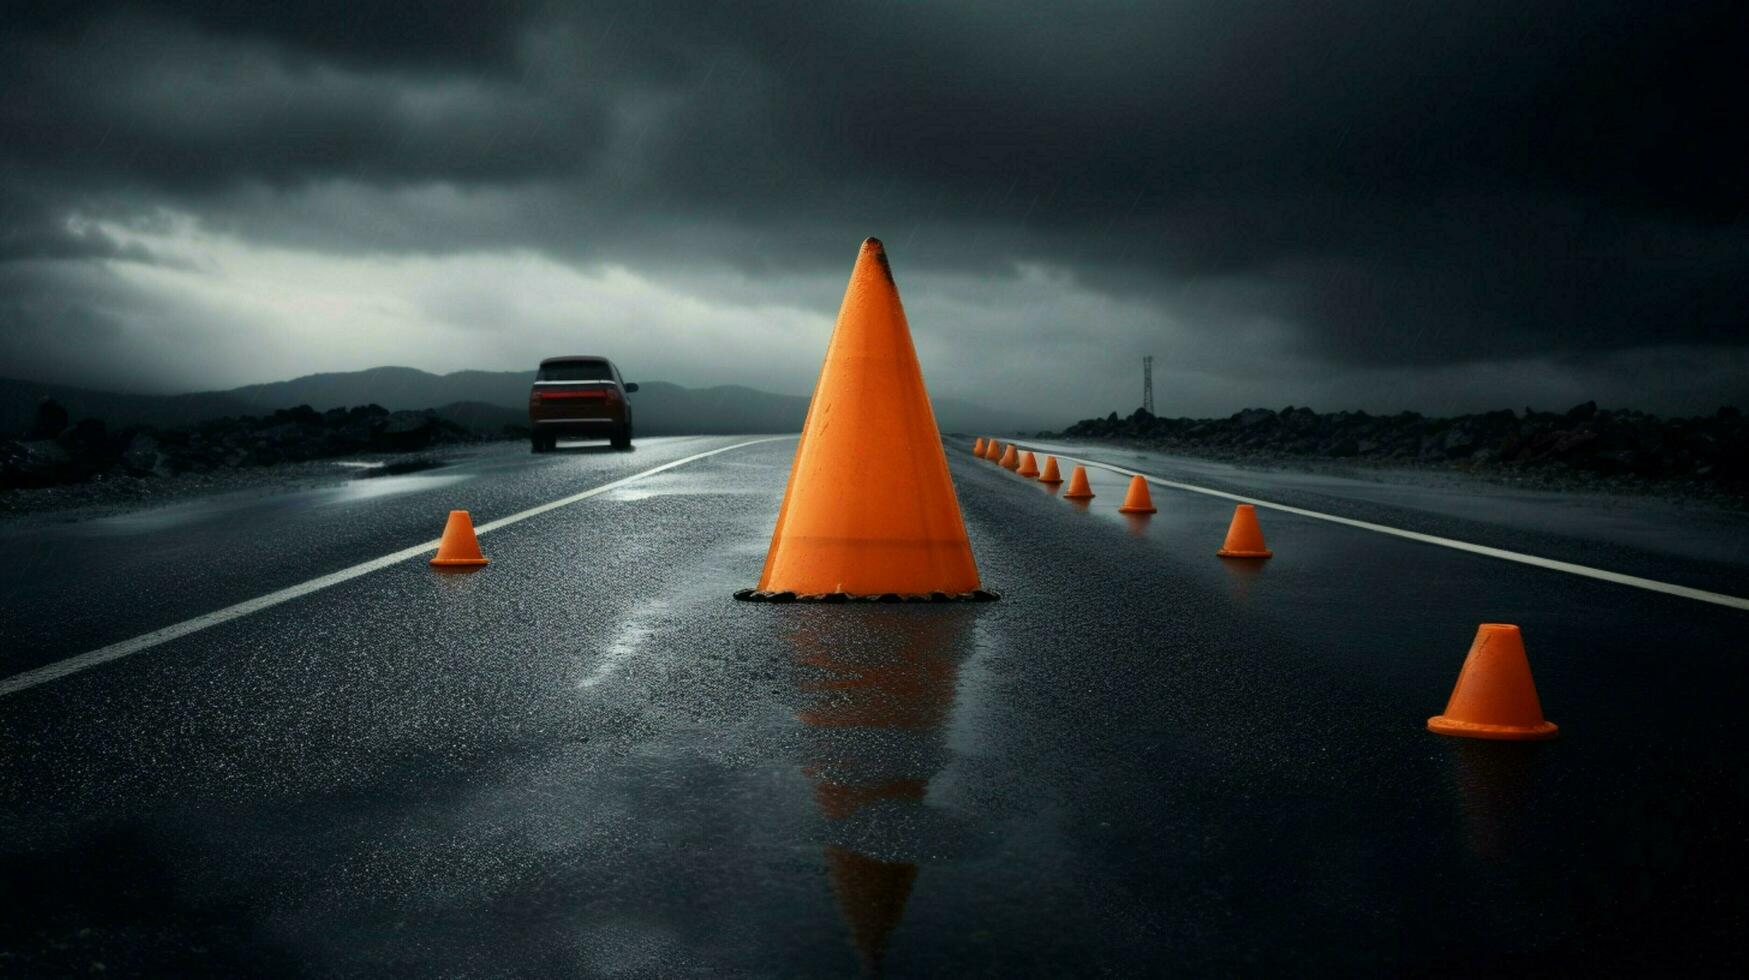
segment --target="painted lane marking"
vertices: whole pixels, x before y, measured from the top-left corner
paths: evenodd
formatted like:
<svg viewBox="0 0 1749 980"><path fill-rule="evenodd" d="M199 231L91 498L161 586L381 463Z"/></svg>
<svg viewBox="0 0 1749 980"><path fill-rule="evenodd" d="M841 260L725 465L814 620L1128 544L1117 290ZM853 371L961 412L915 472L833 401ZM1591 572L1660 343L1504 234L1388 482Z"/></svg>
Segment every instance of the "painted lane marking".
<svg viewBox="0 0 1749 980"><path fill-rule="evenodd" d="M1645 578L1582 565L1320 512L1171 480L1095 460L1068 455L1053 449L1037 449L1031 451L1056 455L1060 459L1133 477L1140 476L1153 485L1216 497L1304 517L1335 523L1419 542L1594 579L1748 611L1749 599Z"/></svg>
<svg viewBox="0 0 1749 980"><path fill-rule="evenodd" d="M126 657L208 628L237 619L434 551L440 539L432 540L162 628L0 680L0 697L10 695ZM476 526L476 534L484 534L619 488L635 481L719 454L789 437L775 436L747 441L692 455Z"/></svg>

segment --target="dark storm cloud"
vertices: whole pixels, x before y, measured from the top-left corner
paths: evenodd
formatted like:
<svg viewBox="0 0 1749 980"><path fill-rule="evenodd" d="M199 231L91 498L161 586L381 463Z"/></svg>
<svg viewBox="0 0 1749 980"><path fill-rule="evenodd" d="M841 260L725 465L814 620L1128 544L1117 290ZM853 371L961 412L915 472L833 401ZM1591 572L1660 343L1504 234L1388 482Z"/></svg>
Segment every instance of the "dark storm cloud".
<svg viewBox="0 0 1749 980"><path fill-rule="evenodd" d="M1741 347L1749 314L1749 193L1737 107L1744 8L1734 3L1396 2L1061 5L716 3L526 4L194 3L36 4L15 12L1 51L0 167L10 188L5 255L108 246L60 234L67 210L118 214L173 203L238 236L344 251L517 247L683 268L721 262L764 277L844 264L845 241L879 230L901 267L1008 276L1018 261L1064 265L1094 289L1165 305L1195 294L1210 331L1259 316L1286 324L1285 349L1310 361L1377 369L1532 356L1579 356L1657 345Z"/></svg>
<svg viewBox="0 0 1749 980"><path fill-rule="evenodd" d="M360 64L424 65L445 68L459 65L485 67L506 62L514 53L513 43L525 17L538 4L507 0L483 3L472 0L425 0L419 3L375 3L356 0L308 0L299 4L262 0L119 0L115 2L62 3L55 0L22 0L8 8L9 19L16 28L61 41L77 41L88 29L119 13L141 13L184 22L209 33L243 39L271 40L321 59Z"/></svg>

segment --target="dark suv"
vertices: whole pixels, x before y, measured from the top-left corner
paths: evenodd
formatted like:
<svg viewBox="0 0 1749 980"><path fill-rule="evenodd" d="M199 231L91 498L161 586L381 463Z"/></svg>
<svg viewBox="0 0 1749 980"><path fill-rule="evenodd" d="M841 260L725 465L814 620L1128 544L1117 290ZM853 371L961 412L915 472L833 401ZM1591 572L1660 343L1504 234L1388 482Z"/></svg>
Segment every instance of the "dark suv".
<svg viewBox="0 0 1749 980"><path fill-rule="evenodd" d="M630 448L632 436L632 412L625 395L639 390L636 383L624 383L617 368L606 358L594 356L567 356L544 359L541 363L531 390L529 402L532 451L538 453L551 451L560 437L608 438L615 448Z"/></svg>

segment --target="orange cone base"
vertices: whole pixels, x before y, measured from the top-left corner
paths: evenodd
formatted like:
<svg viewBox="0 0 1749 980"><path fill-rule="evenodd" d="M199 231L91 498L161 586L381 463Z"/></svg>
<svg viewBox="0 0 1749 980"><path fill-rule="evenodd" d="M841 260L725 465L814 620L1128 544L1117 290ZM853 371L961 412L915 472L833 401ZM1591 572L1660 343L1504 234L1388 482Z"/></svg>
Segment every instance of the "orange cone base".
<svg viewBox="0 0 1749 980"><path fill-rule="evenodd" d="M1157 513L1157 508L1152 506L1142 507L1134 507L1127 505L1120 505L1117 509L1119 513L1132 514L1150 514Z"/></svg>
<svg viewBox="0 0 1749 980"><path fill-rule="evenodd" d="M982 589L959 593L934 592L923 594L886 593L866 595L857 595L841 592L809 594L800 594L789 591L768 591L745 589L734 593L734 598L741 601L781 604L798 602L837 603L863 602L906 603L989 602L1001 599L1001 594Z"/></svg>
<svg viewBox="0 0 1749 980"><path fill-rule="evenodd" d="M489 564L489 559L483 558L433 558L429 564L434 567L477 567Z"/></svg>
<svg viewBox="0 0 1749 980"><path fill-rule="evenodd" d="M1487 724L1462 721L1441 715L1429 718L1427 724L1428 731L1444 735L1496 740L1547 740L1557 737L1559 726L1547 721L1531 726L1515 726Z"/></svg>
<svg viewBox="0 0 1749 980"><path fill-rule="evenodd" d="M1273 554L1272 550L1266 549L1253 551L1247 550L1238 550L1222 548L1216 552L1218 557L1229 558L1262 559L1270 558Z"/></svg>

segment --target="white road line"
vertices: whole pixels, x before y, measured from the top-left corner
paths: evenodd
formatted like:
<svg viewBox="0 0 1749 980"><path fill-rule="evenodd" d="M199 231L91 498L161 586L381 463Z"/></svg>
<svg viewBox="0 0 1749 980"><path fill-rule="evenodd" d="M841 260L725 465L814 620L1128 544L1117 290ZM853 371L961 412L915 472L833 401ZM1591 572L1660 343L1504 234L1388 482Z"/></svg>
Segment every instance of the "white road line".
<svg viewBox="0 0 1749 980"><path fill-rule="evenodd" d="M166 627L0 680L0 697L14 694L148 649L219 624L225 623L436 550L440 540L435 539ZM747 441L689 456L476 526L476 534L484 534L613 490L641 479L716 455L788 437L776 436Z"/></svg>
<svg viewBox="0 0 1749 980"><path fill-rule="evenodd" d="M1133 477L1139 475L1153 485L1221 498L1309 518L1326 521L1433 545L1652 591L1749 611L1749 599L1625 574L1602 569L1334 515L1170 480L1107 463L1034 447L1034 451L1057 455L1061 459Z"/></svg>

